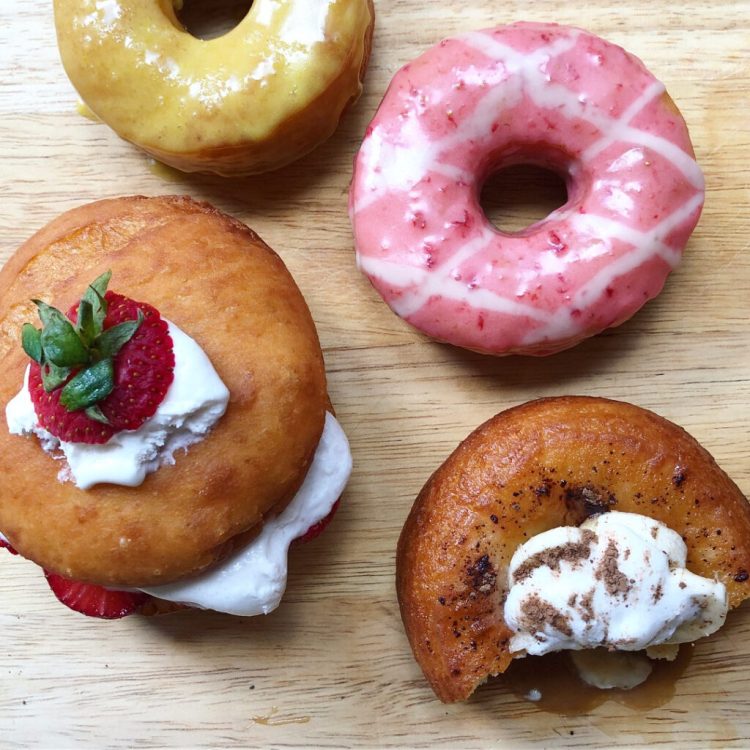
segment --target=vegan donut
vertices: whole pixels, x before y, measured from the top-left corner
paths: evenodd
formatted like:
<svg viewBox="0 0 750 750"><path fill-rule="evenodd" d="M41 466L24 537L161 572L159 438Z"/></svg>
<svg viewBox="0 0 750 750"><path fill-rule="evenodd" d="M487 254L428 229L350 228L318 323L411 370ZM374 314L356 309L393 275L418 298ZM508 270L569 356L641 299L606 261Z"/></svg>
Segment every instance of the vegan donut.
<svg viewBox="0 0 750 750"><path fill-rule="evenodd" d="M446 39L397 72L357 155L349 202L359 266L392 309L417 329L441 341L491 354L552 354L626 320L662 289L698 220L704 200L704 180L695 159L685 122L661 83L632 54L583 30L550 24L520 23ZM567 181L568 202L545 219L516 234L499 231L490 224L479 203L482 184L489 175L506 166L520 163L537 164L560 173Z"/></svg>
<svg viewBox="0 0 750 750"><path fill-rule="evenodd" d="M592 513L613 510L635 513L660 521L679 534L687 545L687 567L695 574L720 581L726 586L729 606L736 607L750 595L750 506L741 491L697 442L681 428L651 412L629 404L599 398L565 397L536 400L500 413L473 432L432 475L417 498L400 536L397 555L397 590L404 625L416 659L439 698L446 702L465 700L486 678L505 672L514 657L508 644L512 633L504 619L503 603L508 591L508 566L517 547L536 535L558 526L578 526Z"/></svg>
<svg viewBox="0 0 750 750"><path fill-rule="evenodd" d="M20 346L21 325L34 318L32 298L41 294L52 305L65 308L97 273L110 269L121 293L151 300L164 315L198 340L231 394L227 411L208 437L150 475L137 487L103 483L84 491L70 481L59 481L60 465L33 436L20 437L0 428L0 471L4 477L0 505L0 530L23 556L62 576L113 588L153 586L192 576L224 559L260 532L266 521L284 510L305 479L323 432L329 403L323 360L315 327L304 299L281 259L251 229L206 204L175 196L148 198L136 196L94 202L64 213L25 242L0 271L0 351L8 375L0 386L0 401L4 408L22 385L28 357ZM200 277L195 275L195 261L206 260Z"/></svg>
<svg viewBox="0 0 750 750"><path fill-rule="evenodd" d="M193 37L183 28L175 13L176 0L113 0L103 3L86 0L54 0L55 18L60 55L70 80L90 109L121 136L165 163L185 171L210 171L225 175L251 174L275 169L307 153L333 133L345 108L359 96L370 49L374 14L372 0L256 0L240 25L220 38L204 40Z"/></svg>

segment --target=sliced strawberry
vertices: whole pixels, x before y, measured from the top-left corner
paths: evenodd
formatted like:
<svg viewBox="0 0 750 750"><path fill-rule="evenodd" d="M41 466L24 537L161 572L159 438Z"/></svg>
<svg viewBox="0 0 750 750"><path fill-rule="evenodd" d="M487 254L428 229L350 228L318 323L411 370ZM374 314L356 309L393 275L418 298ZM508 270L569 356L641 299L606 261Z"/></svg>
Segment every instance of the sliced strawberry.
<svg viewBox="0 0 750 750"><path fill-rule="evenodd" d="M43 386L41 368L38 363L32 362L30 366L28 385L30 395L40 426L62 441L95 444L106 443L112 436L115 430L109 425L103 424L89 418L84 411L68 411L60 402L60 389L47 393Z"/></svg>
<svg viewBox="0 0 750 750"><path fill-rule="evenodd" d="M139 592L113 591L97 585L71 580L45 570L45 576L51 589L60 602L75 611L88 616L105 619L118 619L134 613L150 598L147 594Z"/></svg>
<svg viewBox="0 0 750 750"><path fill-rule="evenodd" d="M332 507L331 510L327 516L311 526L303 535L295 539L293 543L296 544L304 544L318 537L330 523L334 516L338 508L340 502L338 499Z"/></svg>
<svg viewBox="0 0 750 750"><path fill-rule="evenodd" d="M115 431L136 429L153 416L172 382L175 363L173 343L166 323L155 308L145 303L137 302L116 293L108 292L105 297L108 303L108 311L104 325L104 331L119 323L136 319L139 310L144 314L144 320L134 335L120 350L114 359L115 389L99 405Z"/></svg>
<svg viewBox="0 0 750 750"><path fill-rule="evenodd" d="M8 550L12 555L18 555L18 553L5 539L0 537L0 548L4 548Z"/></svg>
<svg viewBox="0 0 750 750"><path fill-rule="evenodd" d="M140 309L144 319L137 330L112 359L114 371L114 390L97 404L109 424L92 419L82 410L70 411L60 403L62 387L47 393L43 387L42 366L36 362L31 363L29 375L29 391L41 427L65 442L105 443L118 431L136 429L153 416L172 382L175 363L173 345L167 324L154 307L108 291L105 296L108 306L103 326L104 332L120 323L136 320ZM76 323L78 304L68 312L67 317ZM67 383L76 373L71 373Z"/></svg>

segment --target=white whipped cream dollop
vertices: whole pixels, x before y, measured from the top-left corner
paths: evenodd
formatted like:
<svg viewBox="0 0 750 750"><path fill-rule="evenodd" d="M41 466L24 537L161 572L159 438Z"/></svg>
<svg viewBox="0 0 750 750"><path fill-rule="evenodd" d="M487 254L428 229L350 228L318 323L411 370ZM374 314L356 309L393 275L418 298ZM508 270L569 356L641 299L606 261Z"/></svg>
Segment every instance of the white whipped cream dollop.
<svg viewBox="0 0 750 750"><path fill-rule="evenodd" d="M140 486L147 474L166 464L173 464L175 451L184 450L202 440L227 409L229 391L216 372L207 355L196 342L173 323L166 320L173 343L175 360L174 379L155 414L137 429L118 432L103 444L72 443L61 441L40 427L29 392L27 368L22 389L6 406L6 415L9 431L13 434L33 434L38 437L44 450L56 456L62 451L69 471L61 471L60 479L72 478L80 489L88 489L101 482L130 486Z"/></svg>
<svg viewBox="0 0 750 750"><path fill-rule="evenodd" d="M328 412L323 432L311 465L302 485L293 499L281 514L266 521L260 533L245 547L199 576L174 583L141 589L158 598L236 615L249 616L268 613L278 607L286 587L288 549L292 541L301 536L313 525L327 516L344 489L352 469L352 459L347 439L342 428L334 417Z"/></svg>
<svg viewBox="0 0 750 750"><path fill-rule="evenodd" d="M509 568L509 592L505 603L504 620L514 632L510 642L511 653L537 655L560 650L594 649L601 646L622 651L637 651L660 645L690 642L714 632L724 623L728 608L727 591L722 583L696 575L686 569L687 548L680 535L659 521L633 513L609 512L589 518L581 527L559 527L535 536L516 550Z"/></svg>

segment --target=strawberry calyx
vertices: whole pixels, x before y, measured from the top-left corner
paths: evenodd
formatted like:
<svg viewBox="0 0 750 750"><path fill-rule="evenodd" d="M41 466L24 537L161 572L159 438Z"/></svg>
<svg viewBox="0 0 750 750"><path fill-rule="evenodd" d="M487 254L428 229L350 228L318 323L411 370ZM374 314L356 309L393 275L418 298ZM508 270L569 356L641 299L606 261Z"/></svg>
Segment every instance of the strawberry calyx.
<svg viewBox="0 0 750 750"><path fill-rule="evenodd" d="M137 429L156 413L174 379L175 355L169 324L153 306L107 290L110 272L99 277L86 291L83 298L63 315L45 303L37 302L44 327L40 330L27 323L22 330L22 346L32 360L28 372L28 388L39 426L62 442L103 444L119 431Z"/></svg>
<svg viewBox="0 0 750 750"><path fill-rule="evenodd" d="M135 592L107 589L101 586L73 580L45 570L44 574L50 588L60 602L76 612L92 617L103 619L118 619L137 612L151 597L143 592Z"/></svg>
<svg viewBox="0 0 750 750"><path fill-rule="evenodd" d="M83 411L88 419L104 424L109 424L109 420L98 405L115 389L114 357L135 334L145 317L139 308L135 319L122 322L105 329L104 325L108 310L107 287L111 278L111 272L107 271L90 284L77 306L75 322L71 320L59 310L38 299L34 299L43 328L36 328L28 322L22 328L22 346L27 355L39 365L42 385L46 394L60 389L59 402L68 412Z"/></svg>

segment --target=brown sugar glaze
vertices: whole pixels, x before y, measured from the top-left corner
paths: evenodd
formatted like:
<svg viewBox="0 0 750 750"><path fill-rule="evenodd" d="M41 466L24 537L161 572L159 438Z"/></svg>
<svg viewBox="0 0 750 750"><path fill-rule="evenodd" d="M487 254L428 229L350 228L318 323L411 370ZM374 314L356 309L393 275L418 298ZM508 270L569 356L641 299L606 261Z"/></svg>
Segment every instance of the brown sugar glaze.
<svg viewBox="0 0 750 750"><path fill-rule="evenodd" d="M602 690L586 684L578 676L567 652L560 652L538 657L529 657L515 660L507 672L494 681L525 701L533 702L540 710L551 713L570 715L586 714L607 701L616 701L630 708L643 711L666 705L675 695L677 682L685 672L692 658L694 648L689 644L683 644L676 659L671 662L664 660L652 660L653 671L645 682L630 690L614 689ZM532 701L529 696L532 691L539 691L541 698Z"/></svg>

